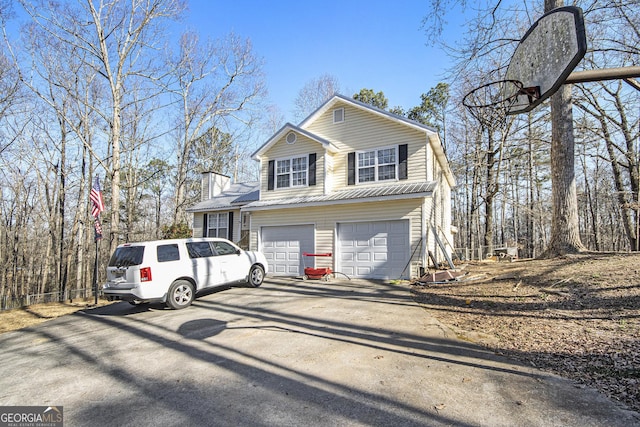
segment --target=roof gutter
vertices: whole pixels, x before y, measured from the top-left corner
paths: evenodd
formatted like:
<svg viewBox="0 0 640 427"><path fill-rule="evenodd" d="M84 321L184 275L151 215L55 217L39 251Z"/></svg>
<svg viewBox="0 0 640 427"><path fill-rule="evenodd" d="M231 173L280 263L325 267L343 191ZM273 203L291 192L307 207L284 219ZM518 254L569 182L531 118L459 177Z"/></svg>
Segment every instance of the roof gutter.
<svg viewBox="0 0 640 427"><path fill-rule="evenodd" d="M430 191L425 192L401 194L389 196L379 196L367 198L362 198L334 200L307 202L293 203L288 203L283 200L282 204L276 203L265 205L252 206L249 204L242 207L242 211L263 211L270 210L275 208L280 209L305 208L310 207L315 207L331 205L342 205L358 203L387 202L397 200L420 199L432 196L434 192Z"/></svg>

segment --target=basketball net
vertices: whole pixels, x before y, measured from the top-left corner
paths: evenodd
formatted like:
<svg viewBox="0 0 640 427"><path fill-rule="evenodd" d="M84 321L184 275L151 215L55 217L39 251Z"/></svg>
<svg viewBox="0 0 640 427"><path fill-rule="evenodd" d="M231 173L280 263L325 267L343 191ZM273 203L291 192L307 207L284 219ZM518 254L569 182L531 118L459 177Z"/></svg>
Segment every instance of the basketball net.
<svg viewBox="0 0 640 427"><path fill-rule="evenodd" d="M492 129L497 129L503 127L506 123L506 118L512 106L518 101L518 97L523 91L523 83L517 80L501 80L485 84L474 89L467 93L463 99L463 104L469 111L485 128Z"/></svg>

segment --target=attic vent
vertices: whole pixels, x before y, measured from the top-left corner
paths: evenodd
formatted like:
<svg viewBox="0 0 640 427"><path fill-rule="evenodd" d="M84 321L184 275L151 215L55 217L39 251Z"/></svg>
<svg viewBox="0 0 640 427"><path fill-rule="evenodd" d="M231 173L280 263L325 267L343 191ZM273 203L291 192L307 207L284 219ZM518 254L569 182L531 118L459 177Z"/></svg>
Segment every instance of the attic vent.
<svg viewBox="0 0 640 427"><path fill-rule="evenodd" d="M344 121L344 108L338 108L333 111L333 123L340 123Z"/></svg>
<svg viewBox="0 0 640 427"><path fill-rule="evenodd" d="M296 142L297 138L296 134L293 132L289 132L286 137L286 142L289 144L293 144Z"/></svg>

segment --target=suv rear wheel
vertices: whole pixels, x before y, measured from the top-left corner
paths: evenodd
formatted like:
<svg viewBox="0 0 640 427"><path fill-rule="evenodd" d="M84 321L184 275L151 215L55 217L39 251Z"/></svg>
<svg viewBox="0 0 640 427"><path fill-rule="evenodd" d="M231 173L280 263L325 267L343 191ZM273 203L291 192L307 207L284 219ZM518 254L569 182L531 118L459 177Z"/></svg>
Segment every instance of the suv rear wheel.
<svg viewBox="0 0 640 427"><path fill-rule="evenodd" d="M176 280L170 287L168 292L166 304L169 308L176 309L180 309L185 308L191 304L194 299L194 287L189 281L183 280Z"/></svg>
<svg viewBox="0 0 640 427"><path fill-rule="evenodd" d="M250 270L248 278L248 284L252 287L259 287L263 283L264 277L264 270L261 266L257 265L253 265Z"/></svg>

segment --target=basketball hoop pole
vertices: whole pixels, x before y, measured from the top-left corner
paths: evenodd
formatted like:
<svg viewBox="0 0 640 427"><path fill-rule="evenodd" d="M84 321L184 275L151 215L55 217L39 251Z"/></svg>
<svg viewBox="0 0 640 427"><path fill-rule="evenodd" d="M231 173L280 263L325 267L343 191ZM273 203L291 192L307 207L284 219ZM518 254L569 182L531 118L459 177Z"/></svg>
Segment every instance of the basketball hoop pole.
<svg viewBox="0 0 640 427"><path fill-rule="evenodd" d="M623 79L623 80L636 89L640 91L640 84L632 78L640 77L640 66L636 66L634 67L626 67L592 70L588 70L572 72L565 81L564 84L582 83L609 80Z"/></svg>
<svg viewBox="0 0 640 427"><path fill-rule="evenodd" d="M566 84L590 82L605 80L625 79L627 78L640 77L640 66L635 66L633 67L626 67L603 69L599 69L579 71L572 72L567 78L564 83Z"/></svg>

